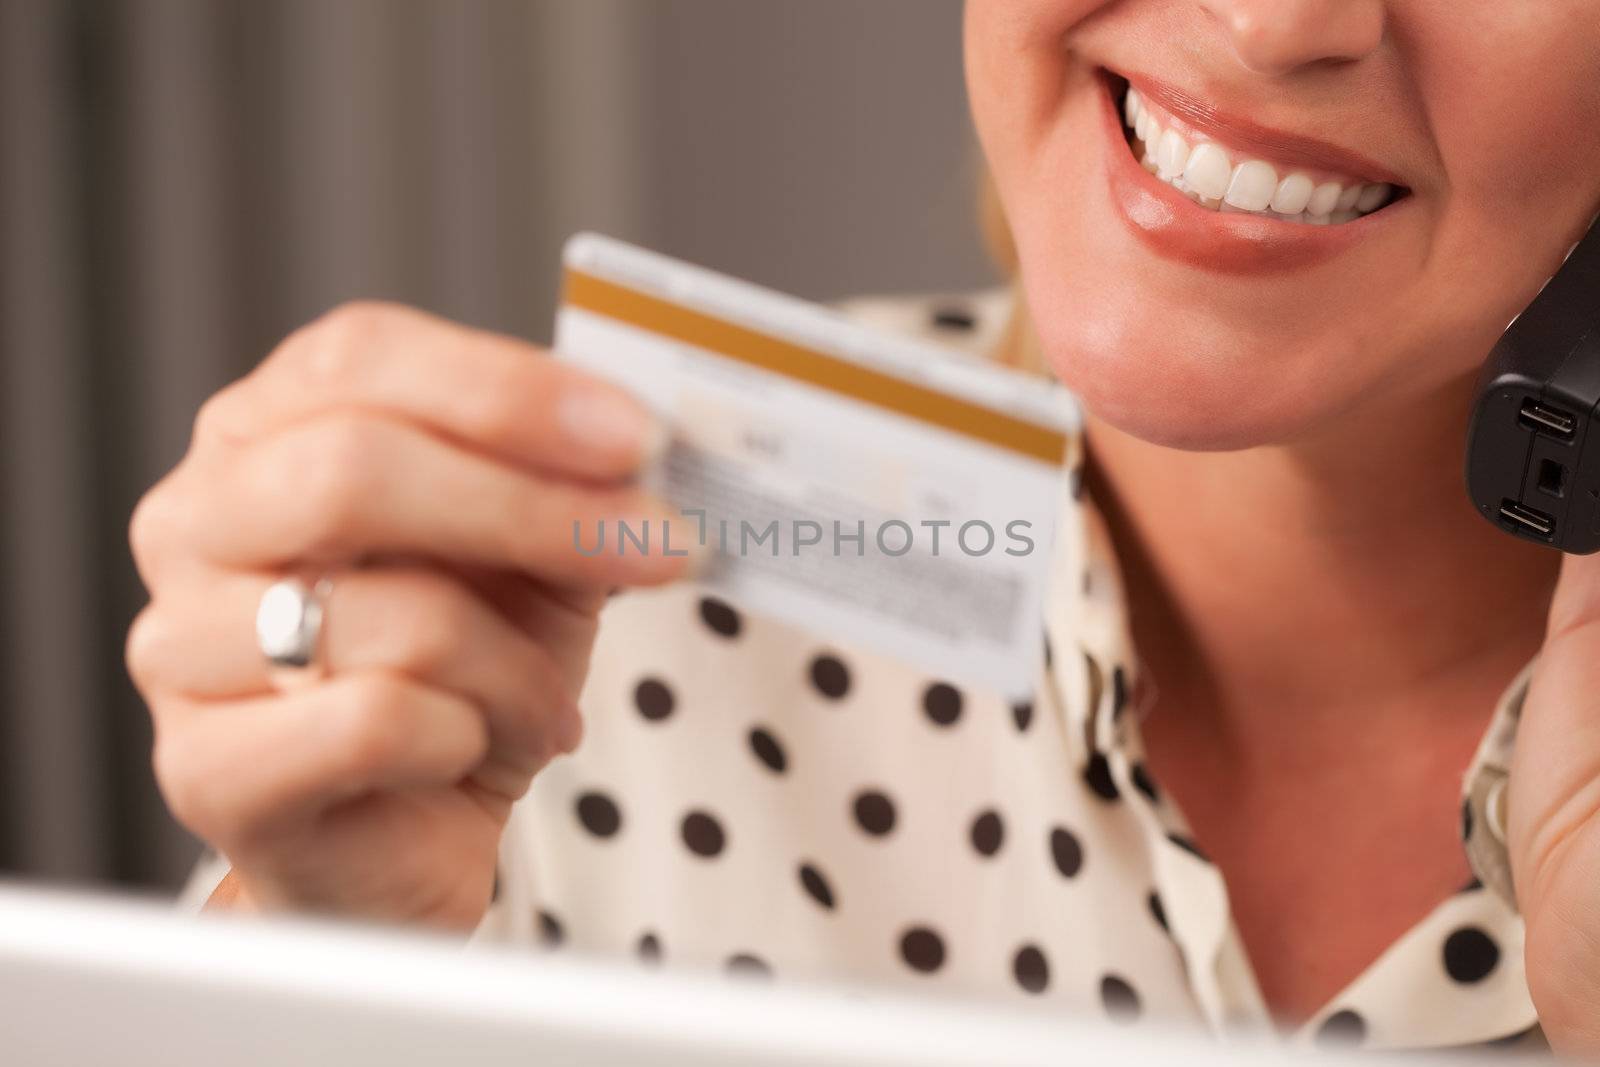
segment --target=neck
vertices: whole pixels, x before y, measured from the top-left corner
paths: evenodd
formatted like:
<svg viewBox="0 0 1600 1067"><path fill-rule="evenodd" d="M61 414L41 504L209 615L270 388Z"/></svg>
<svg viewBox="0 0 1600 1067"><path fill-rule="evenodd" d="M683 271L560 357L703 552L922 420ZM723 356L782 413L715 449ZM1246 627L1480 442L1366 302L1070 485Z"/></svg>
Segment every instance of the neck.
<svg viewBox="0 0 1600 1067"><path fill-rule="evenodd" d="M1459 381L1402 420L1373 411L1313 440L1234 453L1189 453L1153 446L1089 419L1089 489L1104 512L1123 563L1134 642L1158 693L1182 692L1185 702L1229 721L1211 723L1236 736L1248 736L1256 726L1242 721L1294 710L1296 721L1341 723L1392 712L1399 700L1446 708L1466 694L1505 685L1541 644L1545 614L1559 565L1557 553L1513 540L1478 517L1464 495L1461 470L1472 381ZM1496 692L1470 704L1486 714Z"/></svg>

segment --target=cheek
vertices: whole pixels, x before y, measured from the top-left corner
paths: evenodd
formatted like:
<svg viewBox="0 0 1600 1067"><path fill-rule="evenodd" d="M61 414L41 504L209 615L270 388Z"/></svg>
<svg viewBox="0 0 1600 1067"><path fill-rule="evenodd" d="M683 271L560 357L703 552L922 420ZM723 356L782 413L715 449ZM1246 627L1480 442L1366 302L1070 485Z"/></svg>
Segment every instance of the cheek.
<svg viewBox="0 0 1600 1067"><path fill-rule="evenodd" d="M1434 210L1432 249L1415 310L1417 319L1433 330L1427 359L1474 367L1512 319L1536 294L1600 207L1600 93L1593 73L1600 68L1600 5L1591 0L1551 0L1548 6L1499 5L1463 8L1409 29L1431 45L1416 56L1412 66L1439 152L1443 180Z"/></svg>
<svg viewBox="0 0 1600 1067"><path fill-rule="evenodd" d="M1600 5L1593 0L1545 0L1539 4L1451 5L1448 15L1416 15L1409 31L1426 37L1430 46L1413 60L1413 75L1422 90L1451 191L1465 199L1495 201L1511 213L1523 206L1536 207L1549 219L1564 211L1574 195L1600 209L1600 58Z"/></svg>
<svg viewBox="0 0 1600 1067"><path fill-rule="evenodd" d="M1462 275L1463 286L1484 285L1486 302L1494 305L1493 292L1503 293L1513 311L1527 300L1600 207L1600 80L1600 4L1590 0L1549 0L1548 4L1469 7L1462 18L1433 17L1426 27L1432 45L1413 65L1424 94L1444 173L1438 244L1445 257L1475 267Z"/></svg>
<svg viewBox="0 0 1600 1067"><path fill-rule="evenodd" d="M964 31L968 89L978 133L985 144L1047 121L1061 93L1061 80L1070 66L1067 43L1074 28L1106 7L1115 5L1115 0L967 0Z"/></svg>

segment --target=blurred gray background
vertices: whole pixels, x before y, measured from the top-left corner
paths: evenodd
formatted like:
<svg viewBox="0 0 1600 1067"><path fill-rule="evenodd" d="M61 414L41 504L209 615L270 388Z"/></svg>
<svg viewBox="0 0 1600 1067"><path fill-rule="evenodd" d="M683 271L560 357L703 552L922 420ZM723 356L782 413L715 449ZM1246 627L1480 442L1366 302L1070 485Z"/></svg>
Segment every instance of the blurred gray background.
<svg viewBox="0 0 1600 1067"><path fill-rule="evenodd" d="M560 242L580 227L604 231L809 297L970 288L991 281L975 225L976 151L968 128L960 66L960 0L0 0L0 757L0 874L154 888L174 885L196 849L166 818L150 777L148 724L120 664L123 632L143 600L125 545L125 522L140 493L180 457L199 401L256 362L292 327L351 297L388 297L540 341L549 340Z"/></svg>

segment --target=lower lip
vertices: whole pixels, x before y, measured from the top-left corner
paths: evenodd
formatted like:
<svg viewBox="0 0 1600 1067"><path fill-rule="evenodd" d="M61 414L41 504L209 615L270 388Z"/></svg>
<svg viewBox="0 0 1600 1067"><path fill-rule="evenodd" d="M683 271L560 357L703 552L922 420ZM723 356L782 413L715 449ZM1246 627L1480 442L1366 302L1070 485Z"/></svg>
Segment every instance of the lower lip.
<svg viewBox="0 0 1600 1067"><path fill-rule="evenodd" d="M1215 273L1246 275L1283 272L1318 265L1344 252L1389 224L1399 204L1346 224L1316 226L1238 213L1226 214L1201 207L1145 169L1134 157L1126 139L1116 87L1108 76L1102 79L1102 116L1109 152L1108 176L1111 199L1117 214L1136 237L1159 256Z"/></svg>

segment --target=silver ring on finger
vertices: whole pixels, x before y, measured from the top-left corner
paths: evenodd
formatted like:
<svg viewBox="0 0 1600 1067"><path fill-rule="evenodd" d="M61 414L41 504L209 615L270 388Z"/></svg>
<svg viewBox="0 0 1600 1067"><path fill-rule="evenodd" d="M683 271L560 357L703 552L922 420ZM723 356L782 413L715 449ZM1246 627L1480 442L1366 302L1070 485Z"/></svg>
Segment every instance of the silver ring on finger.
<svg viewBox="0 0 1600 1067"><path fill-rule="evenodd" d="M292 691L304 688L325 678L328 672L323 656L322 639L327 603L333 588L332 578L325 576L313 581L292 577L275 582L264 591L258 604L255 622L257 645L267 664L269 681L280 691Z"/></svg>

